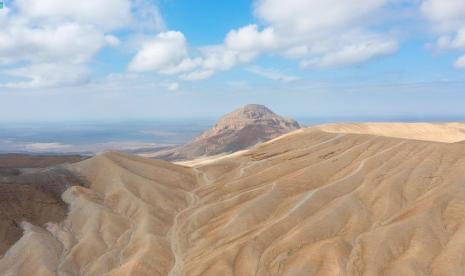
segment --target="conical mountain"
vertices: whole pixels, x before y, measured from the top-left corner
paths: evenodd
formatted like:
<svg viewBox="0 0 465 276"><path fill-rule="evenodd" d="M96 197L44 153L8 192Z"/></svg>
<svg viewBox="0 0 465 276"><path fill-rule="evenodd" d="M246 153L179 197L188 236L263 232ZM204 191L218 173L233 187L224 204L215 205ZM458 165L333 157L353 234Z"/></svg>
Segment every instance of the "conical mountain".
<svg viewBox="0 0 465 276"><path fill-rule="evenodd" d="M229 153L245 149L255 145L261 142L267 141L300 128L300 125L294 120L282 117L276 114L265 106L256 104L249 104L232 112L227 114L219 119L215 126L205 132L196 138L191 142L176 148L154 154L152 157L167 160L187 160L205 156L211 156L225 153Z"/></svg>

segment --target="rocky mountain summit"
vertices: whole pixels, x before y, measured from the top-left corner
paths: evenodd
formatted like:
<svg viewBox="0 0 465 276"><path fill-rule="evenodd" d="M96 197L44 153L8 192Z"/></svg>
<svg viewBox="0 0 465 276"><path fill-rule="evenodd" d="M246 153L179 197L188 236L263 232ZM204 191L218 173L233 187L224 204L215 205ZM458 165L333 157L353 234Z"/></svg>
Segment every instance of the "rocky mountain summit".
<svg viewBox="0 0 465 276"><path fill-rule="evenodd" d="M216 125L202 134L191 142L176 148L156 153L151 157L159 159L170 160L185 160L192 159L203 156L211 156L225 153L229 153L245 149L255 145L258 143L267 141L300 128L300 125L294 120L282 117L276 114L265 106L256 104L250 104L236 110L220 118Z"/></svg>

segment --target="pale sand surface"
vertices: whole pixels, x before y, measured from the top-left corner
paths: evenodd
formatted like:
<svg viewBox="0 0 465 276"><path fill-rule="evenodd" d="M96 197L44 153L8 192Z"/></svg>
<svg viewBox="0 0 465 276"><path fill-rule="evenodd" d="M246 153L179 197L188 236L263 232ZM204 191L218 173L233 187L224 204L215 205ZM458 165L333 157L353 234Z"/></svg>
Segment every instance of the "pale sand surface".
<svg viewBox="0 0 465 276"><path fill-rule="evenodd" d="M451 143L465 140L465 123L384 123L362 123L358 124L335 124L318 126L317 128L327 132L340 133L368 134L381 136L401 138L431 141Z"/></svg>
<svg viewBox="0 0 465 276"><path fill-rule="evenodd" d="M323 132L320 127L296 131L240 153L194 163L188 167L116 153L109 153L69 166L71 170L89 180L90 188L74 187L66 191L62 197L70 204L70 213L63 223L49 224L44 228L24 223L25 234L0 261L0 275L238 275L465 275L465 145L460 143L442 143L461 141L459 131L461 124L439 125L409 125L396 132L394 125L372 125L368 128L346 125ZM454 125L455 138L448 139L442 131Z"/></svg>

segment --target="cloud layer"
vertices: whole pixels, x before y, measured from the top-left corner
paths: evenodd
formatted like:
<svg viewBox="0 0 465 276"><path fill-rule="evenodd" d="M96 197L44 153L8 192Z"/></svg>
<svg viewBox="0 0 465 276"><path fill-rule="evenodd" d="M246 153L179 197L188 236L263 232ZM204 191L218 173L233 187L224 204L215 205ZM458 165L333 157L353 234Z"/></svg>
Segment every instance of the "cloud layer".
<svg viewBox="0 0 465 276"><path fill-rule="evenodd" d="M117 0L74 1L68 0L45 0L41 1L29 0L15 0L10 7L0 10L0 23L2 27L0 34L0 65L16 66L15 69L4 70L3 73L13 77L19 78L19 80L1 84L0 87L35 88L74 85L87 82L90 74L86 64L92 61L96 54L105 47L117 47L121 41L111 32L126 28L142 28L141 25L146 25L151 14L152 30L164 25L155 7L153 13L145 16L135 17L142 13L141 8L146 9L143 13L147 14L147 3L143 1Z"/></svg>
<svg viewBox="0 0 465 276"><path fill-rule="evenodd" d="M436 44L439 49L444 50L465 50L465 1L461 0L424 0L421 5L421 10L423 14L430 22L432 31L438 35L439 37ZM454 66L457 68L465 68L465 55L463 55L455 61Z"/></svg>
<svg viewBox="0 0 465 276"><path fill-rule="evenodd" d="M293 60L302 70L346 67L366 62L373 59L394 54L399 49L401 42L392 12L398 13L407 7L426 20L429 25L424 28L436 37L435 47L443 51L465 51L465 0L287 0L284 6L281 0L254 0L253 12L257 22L226 31L223 41L215 45L190 45L182 31L168 30L158 7L149 0L104 0L82 1L60 0L16 0L7 8L0 10L0 70L10 81L0 83L0 87L15 88L41 88L82 85L91 81L93 76L90 65L105 47L126 47L131 36L141 38L127 66L127 71L134 74L158 74L166 78L166 83L177 84L165 86L172 91L179 89L179 81L193 81L206 79L221 71L225 71L240 65L248 64L258 57L264 55ZM285 75L275 69L271 70L253 66L245 71L271 79L285 81ZM455 68L465 68L465 53L454 62ZM123 38L118 36L121 32L130 34Z"/></svg>
<svg viewBox="0 0 465 276"><path fill-rule="evenodd" d="M181 79L190 80L199 80L209 77L218 71L227 70L239 64L248 63L259 55L268 53L299 60L301 68L327 68L347 66L363 62L376 57L394 53L398 48L398 40L388 32L375 31L371 29L372 18L378 13L382 12L382 8L388 4L389 0L331 0L327 1L309 0L305 1L297 0L287 1L284 8L281 0L261 0L256 2L254 12L258 19L265 23L263 27L253 24L229 31L226 35L223 44L204 48L193 58L189 56L185 37L180 32L159 34L157 37L143 45L130 64L129 69L136 71L153 71L165 74L179 74ZM168 37L176 35L176 42Z"/></svg>

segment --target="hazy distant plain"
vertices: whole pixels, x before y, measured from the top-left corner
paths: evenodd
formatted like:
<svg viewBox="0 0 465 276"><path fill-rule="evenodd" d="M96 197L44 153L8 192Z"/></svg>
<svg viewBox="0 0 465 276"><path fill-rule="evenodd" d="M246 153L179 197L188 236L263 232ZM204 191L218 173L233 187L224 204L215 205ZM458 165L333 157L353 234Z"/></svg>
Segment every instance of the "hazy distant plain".
<svg viewBox="0 0 465 276"><path fill-rule="evenodd" d="M186 143L215 124L216 119L212 118L195 119L194 118L182 119L137 120L125 121L86 121L64 122L0 122L0 153L30 153L45 154L74 153L91 155L110 150L124 151L134 153L149 151L157 148ZM338 117L326 118L296 118L302 125L309 126L321 124L343 122L394 122L432 122L465 121L465 118L440 117L349 117Z"/></svg>

